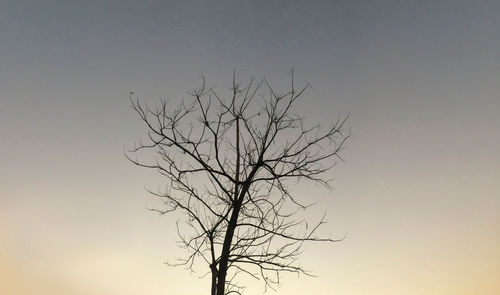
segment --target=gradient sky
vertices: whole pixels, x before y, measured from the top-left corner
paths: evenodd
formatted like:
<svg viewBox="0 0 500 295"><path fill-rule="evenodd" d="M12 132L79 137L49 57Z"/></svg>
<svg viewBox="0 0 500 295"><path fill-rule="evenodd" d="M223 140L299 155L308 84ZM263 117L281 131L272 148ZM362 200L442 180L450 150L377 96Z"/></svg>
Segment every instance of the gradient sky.
<svg viewBox="0 0 500 295"><path fill-rule="evenodd" d="M144 190L144 186L162 184L162 179L152 172L140 169L127 162L121 151L144 134L144 128L130 108L129 91L152 103L160 97L179 97L197 86L202 74L222 92L228 90L234 67L242 81L252 76L269 78L279 89L288 78L287 71L294 65L297 80L313 84L298 109L302 114L325 123L336 119L339 114L350 114L351 138L343 155L346 160L330 172L335 179L333 192L305 186L297 188L297 195L313 195L328 212L329 222L323 232L339 237L348 232L346 240L337 244L309 245L301 260L318 278L287 277L277 294L398 295L431 294L441 295L500 294L500 1L53 1L2 0L0 10L0 293L16 295L41 294L63 295L207 294L209 283L180 268L166 267L163 262L184 253L175 247L174 217L159 217L145 209L154 201ZM252 283L248 294L260 294L263 285Z"/></svg>

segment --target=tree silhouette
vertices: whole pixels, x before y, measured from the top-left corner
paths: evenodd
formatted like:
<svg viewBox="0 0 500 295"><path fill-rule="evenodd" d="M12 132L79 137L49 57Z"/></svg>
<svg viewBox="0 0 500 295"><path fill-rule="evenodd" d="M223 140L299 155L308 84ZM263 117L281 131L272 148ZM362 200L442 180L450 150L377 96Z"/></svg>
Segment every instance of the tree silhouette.
<svg viewBox="0 0 500 295"><path fill-rule="evenodd" d="M345 129L346 117L338 120L325 128L317 124L309 126L302 117L293 112L294 103L308 90L309 84L296 90L292 70L290 89L284 93L278 93L266 79L257 82L253 79L245 86L240 86L234 75L229 99L225 99L212 87L208 87L203 79L200 87L190 92L189 99L183 99L175 108L166 100L162 100L158 106L153 108L143 104L131 93L132 106L148 129L147 141L141 141L125 155L131 162L139 166L156 170L169 181L165 191L149 191L163 201L163 207L151 209L162 214L180 210L186 218L181 222L177 221L177 230L182 248L188 249L188 255L172 265L183 265L192 270L199 259L209 265L206 274L211 276L211 295L241 294L245 286L236 279L243 275L263 281L266 290L280 284L280 274L287 272L310 275L310 273L296 262L305 242L334 242L342 240L319 237L316 233L318 228L326 222L325 216L311 226L298 212L310 206L294 196L292 188L295 183L302 180L316 182L329 189L329 180L324 178L324 173L335 165L340 158L339 153L348 136ZM150 162L138 159L141 152L149 153Z"/></svg>

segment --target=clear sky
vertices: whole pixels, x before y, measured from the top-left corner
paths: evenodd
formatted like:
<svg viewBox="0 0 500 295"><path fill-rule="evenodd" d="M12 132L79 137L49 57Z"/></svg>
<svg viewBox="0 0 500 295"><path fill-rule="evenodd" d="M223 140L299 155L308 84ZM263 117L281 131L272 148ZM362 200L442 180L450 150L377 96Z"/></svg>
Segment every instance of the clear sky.
<svg viewBox="0 0 500 295"><path fill-rule="evenodd" d="M40 294L65 295L208 294L208 282L180 268L166 267L163 262L182 253L175 245L174 217L158 216L145 210L153 201L143 186L162 184L161 177L127 163L122 153L124 146L129 146L145 132L127 101L130 90L146 101L156 102L159 97L180 97L198 85L200 74L224 92L228 89L234 67L242 80L251 76L268 78L279 87L288 79L288 70L294 65L297 80L313 84L297 111L325 123L336 119L339 114L350 114L351 138L343 155L346 160L331 171L335 188L332 192L304 186L296 190L298 195L313 195L328 212L329 223L323 230L334 237L349 233L342 243L308 246L301 263L314 271L318 278L287 277L277 294L399 295L403 294L494 295L500 292L500 1L119 1L52 1L4 0L0 2L0 293L17 295ZM261 284L252 284L249 294L260 294Z"/></svg>

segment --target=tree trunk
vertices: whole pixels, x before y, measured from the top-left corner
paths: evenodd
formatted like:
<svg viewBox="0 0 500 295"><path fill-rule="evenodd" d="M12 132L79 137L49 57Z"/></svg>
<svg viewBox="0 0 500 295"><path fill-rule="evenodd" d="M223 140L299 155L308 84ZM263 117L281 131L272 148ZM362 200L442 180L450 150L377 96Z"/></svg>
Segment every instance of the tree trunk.
<svg viewBox="0 0 500 295"><path fill-rule="evenodd" d="M221 253L218 271L217 274L217 290L216 295L225 295L226 278L227 274L228 262L231 249L231 245L234 234L236 228L240 210L244 199L251 185L251 181L259 168L259 165L255 165L248 176L245 182L243 183L240 191L238 190L238 186L240 170L240 162L239 139L240 132L239 127L239 118L236 118L236 153L237 151L236 160L236 179L237 183L235 189L235 199L233 208L224 240L223 247ZM262 157L262 153L259 159L259 164Z"/></svg>
<svg viewBox="0 0 500 295"><path fill-rule="evenodd" d="M237 221L243 198L244 194L236 201L234 206L228 226L225 237L221 254L217 276L217 290L216 295L225 295L225 288L226 278L227 272L228 262L232 240L237 223ZM247 190L243 190L243 192Z"/></svg>
<svg viewBox="0 0 500 295"><path fill-rule="evenodd" d="M210 266L211 270L211 276L212 280L211 285L211 295L216 295L217 279L217 270L215 265L212 265Z"/></svg>

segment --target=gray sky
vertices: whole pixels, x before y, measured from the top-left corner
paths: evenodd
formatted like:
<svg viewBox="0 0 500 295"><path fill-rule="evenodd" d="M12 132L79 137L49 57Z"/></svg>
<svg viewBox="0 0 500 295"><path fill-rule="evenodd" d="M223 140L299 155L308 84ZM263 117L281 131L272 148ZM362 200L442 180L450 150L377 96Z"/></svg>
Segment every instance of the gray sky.
<svg viewBox="0 0 500 295"><path fill-rule="evenodd" d="M242 81L252 76L269 78L278 88L286 85L289 68L295 67L297 81L310 82L312 86L297 111L325 123L349 113L352 136L343 155L346 161L332 170L335 190L331 192L308 187L298 188L298 193L314 190L322 208L328 208L329 223L325 231L334 236L348 232L348 238L340 244L309 246L302 261L320 277L303 279L287 278L279 294L357 294L499 294L500 271L500 113L500 2L492 1L21 1L4 0L0 4L0 273L0 293L29 294L35 286L39 294L198 294L206 291L208 283L183 270L166 267L161 263L181 251L176 249L172 218L157 216L145 210L151 200L143 186L161 184L161 177L128 164L121 152L145 132L129 105L128 94L132 90L142 99L154 103L160 97L180 97L198 85L202 74L223 93L228 89L234 68ZM262 287L257 282L249 291L261 292Z"/></svg>

